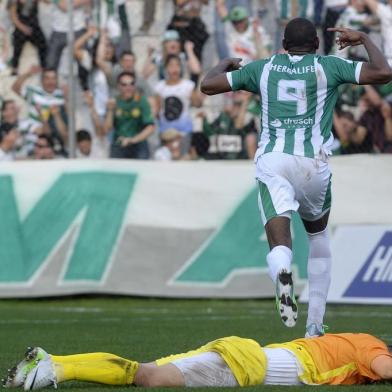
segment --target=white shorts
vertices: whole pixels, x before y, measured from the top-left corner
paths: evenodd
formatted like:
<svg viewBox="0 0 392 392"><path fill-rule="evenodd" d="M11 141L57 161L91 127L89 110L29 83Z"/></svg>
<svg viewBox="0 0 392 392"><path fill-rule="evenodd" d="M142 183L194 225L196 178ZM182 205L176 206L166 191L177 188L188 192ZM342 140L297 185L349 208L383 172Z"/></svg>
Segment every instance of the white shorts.
<svg viewBox="0 0 392 392"><path fill-rule="evenodd" d="M302 384L298 376L299 373L303 373L302 367L297 358L291 351L281 348L263 348L263 350L266 355L268 364L266 374L263 383L266 385L300 385Z"/></svg>
<svg viewBox="0 0 392 392"><path fill-rule="evenodd" d="M175 365L183 374L186 387L235 387L239 386L230 368L219 354L214 352L207 352L205 353L197 354L193 356L172 361L171 363Z"/></svg>
<svg viewBox="0 0 392 392"><path fill-rule="evenodd" d="M327 159L324 160L292 155L278 152L271 152L258 157L256 163L256 178L259 184L259 206L262 220L264 225L272 218L278 216L286 216L290 218L292 211L297 211L303 220L314 221L322 217L331 208L331 173L328 164Z"/></svg>

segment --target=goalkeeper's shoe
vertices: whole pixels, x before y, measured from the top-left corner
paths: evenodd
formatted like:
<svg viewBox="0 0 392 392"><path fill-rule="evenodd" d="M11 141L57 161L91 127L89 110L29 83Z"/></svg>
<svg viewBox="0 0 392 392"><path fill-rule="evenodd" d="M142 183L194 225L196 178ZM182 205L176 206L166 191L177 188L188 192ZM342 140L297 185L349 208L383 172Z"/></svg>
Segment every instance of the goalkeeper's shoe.
<svg viewBox="0 0 392 392"><path fill-rule="evenodd" d="M276 285L276 305L281 319L284 324L288 327L294 327L296 323L298 315L298 309L294 293L294 288L292 276L292 273L282 269L279 273L277 278Z"/></svg>
<svg viewBox="0 0 392 392"><path fill-rule="evenodd" d="M311 338L320 337L324 335L326 330L328 330L328 326L321 324L311 323L306 327L306 331L305 338Z"/></svg>
<svg viewBox="0 0 392 392"><path fill-rule="evenodd" d="M24 383L27 376L36 365L40 361L50 357L46 351L39 347L28 347L28 348L25 354L25 358L20 362L9 370L6 376L2 381L3 387L10 388L21 387Z"/></svg>
<svg viewBox="0 0 392 392"><path fill-rule="evenodd" d="M44 388L50 386L57 388L57 380L52 359L49 355L48 357L38 362L34 368L29 372L25 380L24 385L24 390L26 391L39 389Z"/></svg>

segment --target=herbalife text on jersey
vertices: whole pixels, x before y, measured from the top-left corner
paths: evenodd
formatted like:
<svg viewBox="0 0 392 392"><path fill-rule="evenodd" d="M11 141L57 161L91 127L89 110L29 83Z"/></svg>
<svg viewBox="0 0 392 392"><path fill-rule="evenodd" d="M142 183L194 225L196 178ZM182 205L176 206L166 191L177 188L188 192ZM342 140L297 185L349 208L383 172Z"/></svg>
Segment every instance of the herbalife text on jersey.
<svg viewBox="0 0 392 392"><path fill-rule="evenodd" d="M297 75L309 73L309 72L314 73L315 69L314 65L302 66L303 67L292 68L285 66L273 64L270 65L270 70L275 70L273 71L291 74L297 74Z"/></svg>

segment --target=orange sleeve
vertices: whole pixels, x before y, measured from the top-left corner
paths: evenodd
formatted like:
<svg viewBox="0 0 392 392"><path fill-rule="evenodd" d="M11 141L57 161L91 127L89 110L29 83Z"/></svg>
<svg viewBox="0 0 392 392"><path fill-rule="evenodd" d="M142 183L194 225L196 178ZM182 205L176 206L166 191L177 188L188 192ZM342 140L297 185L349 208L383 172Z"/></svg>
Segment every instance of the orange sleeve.
<svg viewBox="0 0 392 392"><path fill-rule="evenodd" d="M375 380L379 380L380 378L377 374L372 371L371 366L372 362L376 357L384 355L392 357L386 345L380 340L370 335L362 335L361 345L363 349L359 349L357 354L358 356L358 361L357 365L361 375L368 377Z"/></svg>

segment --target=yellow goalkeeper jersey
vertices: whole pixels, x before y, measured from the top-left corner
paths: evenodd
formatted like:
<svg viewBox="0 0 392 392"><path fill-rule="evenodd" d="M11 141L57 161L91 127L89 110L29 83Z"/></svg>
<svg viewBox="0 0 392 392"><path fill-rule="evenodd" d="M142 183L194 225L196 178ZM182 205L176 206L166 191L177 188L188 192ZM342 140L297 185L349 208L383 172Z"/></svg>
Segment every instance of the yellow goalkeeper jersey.
<svg viewBox="0 0 392 392"><path fill-rule="evenodd" d="M323 336L312 339L298 339L290 342L265 346L271 348L284 348L289 350L295 354L302 366L303 370L299 376L300 380L306 384L350 385L367 383L380 380L381 378L371 370L371 362L378 356L383 355L392 357L388 350L387 346L382 341L371 335L359 333L343 333L339 334L327 334Z"/></svg>

